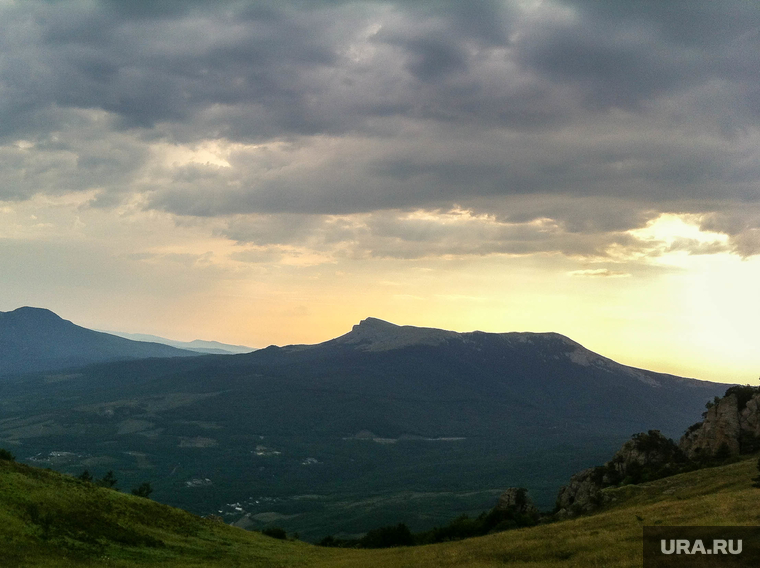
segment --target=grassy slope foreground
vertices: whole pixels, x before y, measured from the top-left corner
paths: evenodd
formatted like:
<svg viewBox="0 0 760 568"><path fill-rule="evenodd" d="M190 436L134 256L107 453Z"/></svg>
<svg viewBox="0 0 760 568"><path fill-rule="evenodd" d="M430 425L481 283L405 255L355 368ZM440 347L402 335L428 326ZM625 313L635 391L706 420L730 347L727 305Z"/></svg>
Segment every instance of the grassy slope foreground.
<svg viewBox="0 0 760 568"><path fill-rule="evenodd" d="M760 489L752 488L750 479L757 474L755 458L730 465L688 473L646 484L610 490L616 504L601 512L587 517L462 541L421 547L374 550L349 550L321 548L299 542L281 541L208 520L145 499L86 484L66 475L0 460L0 554L3 566L157 566L166 567L301 566L428 567L451 566L487 567L514 564L527 568L533 566L641 566L641 530L644 524L685 525L760 525Z"/></svg>

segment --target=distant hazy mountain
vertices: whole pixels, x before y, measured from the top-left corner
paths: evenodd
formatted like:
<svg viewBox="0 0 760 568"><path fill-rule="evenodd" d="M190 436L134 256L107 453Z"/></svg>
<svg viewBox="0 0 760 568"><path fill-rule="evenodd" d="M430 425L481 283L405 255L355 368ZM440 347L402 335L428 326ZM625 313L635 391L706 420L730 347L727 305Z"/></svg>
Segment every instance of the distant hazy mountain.
<svg viewBox="0 0 760 568"><path fill-rule="evenodd" d="M188 342L177 341L149 334L142 334L111 331L103 331L106 333L137 341L144 341L158 343L178 348L205 354L236 354L249 353L257 349L240 345L235 345L227 344L215 341L195 340Z"/></svg>
<svg viewBox="0 0 760 568"><path fill-rule="evenodd" d="M99 362L157 357L180 357L197 355L191 352L155 343L133 341L112 335L83 328L61 318L50 310L30 307L24 307L8 312L0 312L0 375L15 373L24 373L75 367Z"/></svg>
<svg viewBox="0 0 760 568"><path fill-rule="evenodd" d="M449 521L453 516L486 510L507 486L525 486L539 506L550 509L560 487L577 471L604 461L636 432L658 429L675 438L700 417L706 401L724 393L727 386L622 366L556 333L464 333L396 325L369 317L344 336L316 345L271 346L248 354L111 363L90 367L56 381L44 376L4 381L0 402L0 445L12 446L16 455L76 474L93 464L108 464L130 486L150 478L158 499L199 513L222 512L226 520L260 528L270 521L309 538L405 522L416 531Z"/></svg>

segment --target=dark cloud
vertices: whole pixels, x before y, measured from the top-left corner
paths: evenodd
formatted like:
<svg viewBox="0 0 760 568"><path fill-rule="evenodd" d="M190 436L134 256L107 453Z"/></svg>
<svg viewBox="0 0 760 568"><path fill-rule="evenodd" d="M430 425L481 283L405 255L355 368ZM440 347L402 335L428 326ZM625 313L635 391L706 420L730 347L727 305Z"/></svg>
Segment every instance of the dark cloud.
<svg viewBox="0 0 760 568"><path fill-rule="evenodd" d="M735 81L737 90L756 80L760 71L760 8L742 1L673 3L665 2L597 2L581 0L559 3L569 10L564 17L550 17L539 19L527 28L516 45L517 57L521 64L556 81L574 84L580 89L587 104L602 107L638 108L653 98L715 80Z"/></svg>
<svg viewBox="0 0 760 568"><path fill-rule="evenodd" d="M526 123L548 116L567 120L570 110L551 98L564 83L576 88L584 101L602 106L636 107L652 97L720 79L750 87L760 74L760 10L749 8L747 2L713 3L674 4L569 2L526 11L501 2L392 3L278 2L133 2L69 3L30 2L6 8L3 77L7 107L28 114L49 107L100 108L120 116L126 127L152 127L161 122L203 123L202 113L221 108L228 112L214 113L217 134L251 140L286 134L343 133L362 127L374 116L447 118L466 124L481 120L516 128L520 122L515 115L527 113ZM376 50L376 54L352 60L351 45ZM529 101L538 97L542 110L529 111ZM341 97L339 110L331 109L330 97ZM371 26L378 26L376 33L361 35ZM214 134L201 129L195 136ZM6 129L19 126L5 120ZM243 116L258 115L237 124Z"/></svg>
<svg viewBox="0 0 760 568"><path fill-rule="evenodd" d="M739 222L732 211L751 210L760 202L760 153L757 136L760 113L760 7L742 0L685 3L572 0L540 3L443 1L439 2L242 1L72 2L31 1L3 6L0 21L0 200L22 200L34 195L86 190L98 193L91 206L107 208L136 197L144 207L187 217L257 216L271 220L255 230L239 221L229 223L228 237L271 245L288 240L282 229L293 215L315 216L315 222L302 224L304 239L327 238L318 216L413 210L446 211L457 205L512 225L550 218L561 230L564 245L552 237L482 235L483 243L463 246L471 252L533 250L598 251L665 211L702 213L705 224L728 235L735 253L756 255L760 217L746 214ZM191 153L209 141L218 142L221 154L216 162L164 159L169 147ZM367 246L380 255L388 243L404 242L410 255L421 254L407 232ZM330 239L351 238L353 228L333 229ZM386 234L374 226L368 234Z"/></svg>

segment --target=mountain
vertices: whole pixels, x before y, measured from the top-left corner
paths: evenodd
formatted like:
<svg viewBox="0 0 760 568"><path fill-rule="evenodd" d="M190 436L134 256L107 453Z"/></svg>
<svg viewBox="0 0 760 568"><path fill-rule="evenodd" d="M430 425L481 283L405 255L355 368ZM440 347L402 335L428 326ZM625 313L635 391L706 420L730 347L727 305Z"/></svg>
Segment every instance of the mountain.
<svg viewBox="0 0 760 568"><path fill-rule="evenodd" d="M61 318L50 310L30 307L23 307L9 312L0 312L0 376L12 373L27 373L76 367L99 362L156 357L182 357L196 355L191 352L155 343L133 341L81 327Z"/></svg>
<svg viewBox="0 0 760 568"><path fill-rule="evenodd" d="M246 356L245 361L260 372L279 375L323 391L353 393L359 396L382 396L392 393L395 401L418 401L422 404L401 423L388 419L394 413L372 412L386 434L394 436L414 433L431 435L430 420L439 420L441 431L485 434L497 423L499 428L530 428L567 430L563 424L572 424L573 434L581 430L629 433L653 424L670 435L677 435L690 424L695 413L694 404L701 411L707 398L723 392L725 385L678 377L625 366L592 352L568 338L556 333L460 333L436 329L396 325L369 317L347 334L321 344L267 348ZM426 405L432 401L465 403L459 412L424 416ZM356 416L349 408L339 419L350 429L349 422L366 423L367 415ZM513 424L504 417L515 412L531 420Z"/></svg>
<svg viewBox="0 0 760 568"><path fill-rule="evenodd" d="M527 486L539 508L552 508L559 488L576 472L604 461L634 433L657 428L670 437L678 437L714 396L722 395L727 386L622 366L556 333L464 333L392 324L368 317L341 337L316 345L271 346L248 354L104 363L52 378L48 375L3 381L0 385L0 445L10 446L20 459L75 474L89 467L98 476L113 468L130 484L148 479L167 503L198 513L215 513L243 527L262 528L274 523L312 540L331 534L352 534L404 520L416 532L449 521L452 514L476 514L488 508L505 487Z"/></svg>
<svg viewBox="0 0 760 568"><path fill-rule="evenodd" d="M130 333L109 331L103 331L107 333L135 341L144 341L158 343L171 346L177 348L204 354L235 354L248 353L256 350L255 348L239 345L226 344L217 341L195 340L188 342L177 341L149 334Z"/></svg>

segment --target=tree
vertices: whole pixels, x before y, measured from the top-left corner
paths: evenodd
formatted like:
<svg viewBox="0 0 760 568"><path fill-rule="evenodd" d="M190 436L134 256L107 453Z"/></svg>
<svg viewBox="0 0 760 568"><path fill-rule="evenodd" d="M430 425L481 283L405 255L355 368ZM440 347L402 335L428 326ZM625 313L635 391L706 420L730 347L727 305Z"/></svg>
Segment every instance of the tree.
<svg viewBox="0 0 760 568"><path fill-rule="evenodd" d="M85 470L76 478L82 481L91 483L93 482L93 478L91 474L90 474L88 470Z"/></svg>
<svg viewBox="0 0 760 568"><path fill-rule="evenodd" d="M132 489L132 494L140 497L149 498L149 496L153 491L150 482L143 482L140 486Z"/></svg>
<svg viewBox="0 0 760 568"><path fill-rule="evenodd" d="M109 470L104 477L97 481L97 485L103 487L112 488L116 489L115 487L117 480L113 471Z"/></svg>
<svg viewBox="0 0 760 568"><path fill-rule="evenodd" d="M15 461L15 456L9 451L5 449L0 449L0 460L9 461Z"/></svg>

